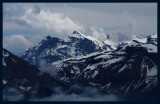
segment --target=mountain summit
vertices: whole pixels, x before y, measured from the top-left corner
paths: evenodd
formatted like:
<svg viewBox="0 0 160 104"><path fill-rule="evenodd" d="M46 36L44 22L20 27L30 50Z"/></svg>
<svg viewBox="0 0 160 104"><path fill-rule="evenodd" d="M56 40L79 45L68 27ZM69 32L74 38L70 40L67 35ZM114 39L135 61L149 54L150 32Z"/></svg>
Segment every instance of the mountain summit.
<svg viewBox="0 0 160 104"><path fill-rule="evenodd" d="M77 56L81 56L89 54L95 52L101 52L105 50L111 50L112 48L103 47L104 45L105 44L96 39L90 36L87 36L77 31L74 31L68 38L64 40L54 37L48 36L39 43L36 45L28 49L22 54L19 56L24 59L32 64L33 64L40 68L41 64L40 65L41 61L45 62L48 64L56 61L65 59Z"/></svg>

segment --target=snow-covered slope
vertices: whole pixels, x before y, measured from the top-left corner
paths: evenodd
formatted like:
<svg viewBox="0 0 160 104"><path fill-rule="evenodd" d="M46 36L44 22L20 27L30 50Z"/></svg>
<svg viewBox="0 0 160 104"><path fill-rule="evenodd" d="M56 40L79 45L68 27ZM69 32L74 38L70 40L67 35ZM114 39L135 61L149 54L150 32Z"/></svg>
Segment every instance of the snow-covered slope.
<svg viewBox="0 0 160 104"><path fill-rule="evenodd" d="M116 43L108 39L104 41L104 45L105 43L104 48L106 46L108 49L113 50L117 49Z"/></svg>
<svg viewBox="0 0 160 104"><path fill-rule="evenodd" d="M124 46L121 50L125 50L127 46L128 47L138 47L136 48L140 47L138 48L142 47L146 49L149 53L157 53L157 46L153 44L149 43L142 43L136 40L132 40L129 44L128 42L128 45Z"/></svg>
<svg viewBox="0 0 160 104"><path fill-rule="evenodd" d="M87 36L79 32L75 31L74 31L68 38L63 40L55 37L48 36L39 43L33 47L32 47L28 49L22 54L19 56L32 64L36 65L37 67L41 68L41 63L45 62L45 63L49 64L52 62L69 58L74 57L86 55L95 52L100 52L106 50L112 50L112 48L104 47L104 43L101 42L94 38L90 36Z"/></svg>
<svg viewBox="0 0 160 104"><path fill-rule="evenodd" d="M103 47L104 44L98 40L91 36L89 36L85 35L78 31L74 31L70 37L73 37L81 39L87 39L93 41L91 42L95 42L93 43L100 47Z"/></svg>
<svg viewBox="0 0 160 104"><path fill-rule="evenodd" d="M133 40L135 40L141 43L147 43L155 45L157 45L157 34L147 35L141 34L143 35L133 35L133 39L129 41L120 41L122 42L117 41L117 34L110 34L108 35L107 36L107 40L104 41L104 43L105 43L114 49L114 50L118 48L118 47L122 47L125 46Z"/></svg>
<svg viewBox="0 0 160 104"><path fill-rule="evenodd" d="M153 96L153 97L149 99L154 99L155 95L156 88L157 82L157 53L153 52L149 52L148 49L150 44L147 44L141 43L137 41L132 41L132 42L125 46L114 51L108 52L99 52L91 55L87 55L83 57L77 58L72 58L52 63L49 67L50 70L48 71L51 75L53 70L57 72L57 77L63 81L68 83L73 84L77 83L84 86L90 86L95 87L104 92L108 94L115 94L121 96L123 96L129 99L145 99L151 95ZM150 95L145 94L150 92Z"/></svg>
<svg viewBox="0 0 160 104"><path fill-rule="evenodd" d="M145 43L147 42L147 37L143 38L136 37L132 40L136 40L140 42Z"/></svg>
<svg viewBox="0 0 160 104"><path fill-rule="evenodd" d="M105 44L111 45L115 45L116 44L112 41L107 39L107 40L104 41Z"/></svg>
<svg viewBox="0 0 160 104"><path fill-rule="evenodd" d="M154 39L157 40L157 34L153 34L151 35L139 35L135 36L133 40L136 40L142 43L151 43L152 45L152 43L157 45L157 41L153 41Z"/></svg>

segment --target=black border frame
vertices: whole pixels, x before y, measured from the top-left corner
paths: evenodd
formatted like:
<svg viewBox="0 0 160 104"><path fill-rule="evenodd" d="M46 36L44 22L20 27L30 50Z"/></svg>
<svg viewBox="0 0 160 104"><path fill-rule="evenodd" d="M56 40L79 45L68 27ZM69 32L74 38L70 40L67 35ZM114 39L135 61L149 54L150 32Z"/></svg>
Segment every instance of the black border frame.
<svg viewBox="0 0 160 104"><path fill-rule="evenodd" d="M1 60L3 56L2 55L2 50L3 42L2 44L3 36L3 3L157 3L157 34L159 35L160 31L159 26L159 12L160 8L159 5L159 1L157 0L129 0L131 1L124 0L75 0L77 1L71 0L13 0L15 1L11 0L2 0L0 6L1 6L0 10L1 14L0 16L1 24L1 36L0 41L1 41L0 45L1 53ZM7 103L27 103L25 104L32 103L51 103L49 104L54 103L64 103L62 104L70 103L68 104L73 103L104 103L102 104L107 103L113 104L116 103L121 103L138 104L136 103L147 104L153 103L157 104L160 103L160 72L159 70L160 66L159 68L160 62L160 53L159 55L160 49L160 44L159 46L160 41L159 36L158 36L158 66L157 65L158 69L158 74L157 78L158 82L158 99L159 97L158 101L101 101L103 102L99 101L65 101L67 102L63 101L64 102L60 101L34 101L36 102L32 101L3 101L2 96L3 98L2 91L3 90L2 85L3 85L1 81L0 90L1 93L0 96L2 103L6 104ZM3 70L2 72L3 66L1 65L0 77L2 80ZM2 59L1 62L2 64Z"/></svg>

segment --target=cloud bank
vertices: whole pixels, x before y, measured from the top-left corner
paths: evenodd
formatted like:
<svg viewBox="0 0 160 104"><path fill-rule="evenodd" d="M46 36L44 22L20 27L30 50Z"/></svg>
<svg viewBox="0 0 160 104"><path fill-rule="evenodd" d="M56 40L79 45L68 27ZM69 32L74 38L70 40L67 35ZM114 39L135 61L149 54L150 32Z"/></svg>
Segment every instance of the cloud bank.
<svg viewBox="0 0 160 104"><path fill-rule="evenodd" d="M66 95L68 94L64 95L66 94L56 94L58 95L53 95L49 97L41 99L37 99L33 101L117 101L118 100L116 96L112 95L108 95L104 96L100 95L96 95L91 97L87 96L85 96L74 94Z"/></svg>
<svg viewBox="0 0 160 104"><path fill-rule="evenodd" d="M66 90L69 92L67 92L63 90L59 87L57 87L55 86L52 90L54 93L51 95L47 97L45 97L37 98L36 96L32 95L28 98L26 100L26 96L25 93L23 93L19 91L14 88L10 88L4 91L3 92L3 100L6 101L24 101L24 100L36 102L37 101L61 101L59 102L64 101L123 101L122 98L120 98L113 94L103 94L99 91L98 90L98 89L91 87L83 87L76 84L72 86L68 89ZM33 95L33 92L30 93L32 93ZM35 92L36 93L35 91L34 94Z"/></svg>
<svg viewBox="0 0 160 104"><path fill-rule="evenodd" d="M25 49L31 46L32 46L32 42L30 41L22 35L18 34L16 34L14 35L8 36L3 38L3 47L14 53L21 54L19 53L24 52Z"/></svg>
<svg viewBox="0 0 160 104"><path fill-rule="evenodd" d="M92 27L91 28L91 32L92 30L91 34L92 36L103 42L104 41L106 40L106 34L104 30L100 28Z"/></svg>
<svg viewBox="0 0 160 104"><path fill-rule="evenodd" d="M23 99L24 97L23 93L22 93L18 91L14 88L9 88L8 91L4 91L3 89L3 101L19 101Z"/></svg>
<svg viewBox="0 0 160 104"><path fill-rule="evenodd" d="M95 88L87 87L82 87L76 84L76 85L71 86L72 89L74 86L75 91L77 88L77 90L81 90L82 91L78 94L74 93L67 94L59 88L54 88L53 90L58 93L51 95L51 96L39 99L31 99L31 101L121 101L121 99L120 99L116 96L112 94L108 95L102 94Z"/></svg>
<svg viewBox="0 0 160 104"><path fill-rule="evenodd" d="M83 33L94 37L102 41L106 40L106 35L111 34L115 34L118 42L132 40L134 33L135 35L144 34L152 34L157 32L157 3L26 3L28 4L22 3L3 3L3 35L6 37L13 34L19 34L30 35L30 41L34 42L34 43L38 42L39 37L43 37L41 39L47 35L50 35L64 39L75 30L77 30Z"/></svg>
<svg viewBox="0 0 160 104"><path fill-rule="evenodd" d="M25 8L24 13L22 13L16 14L16 11L15 14L10 14L11 15L10 19L9 17L5 17L9 19L5 19L7 23L7 21L11 21L15 22L20 25L26 26L37 29L37 30L44 31L48 32L48 31L52 33L70 33L74 31L75 30L84 31L84 29L83 25L78 22L79 21L74 21L70 18L64 15L63 13L51 11L50 10L40 9L40 8L36 6L32 6L34 7L26 9Z"/></svg>

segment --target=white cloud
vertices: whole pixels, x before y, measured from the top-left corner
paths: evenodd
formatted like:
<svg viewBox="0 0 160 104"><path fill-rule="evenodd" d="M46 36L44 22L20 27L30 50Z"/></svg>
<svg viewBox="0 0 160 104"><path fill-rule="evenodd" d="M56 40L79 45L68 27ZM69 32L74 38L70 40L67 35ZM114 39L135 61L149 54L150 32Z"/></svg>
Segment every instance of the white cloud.
<svg viewBox="0 0 160 104"><path fill-rule="evenodd" d="M16 54L20 54L20 53L24 52L25 49L32 45L32 44L33 43L28 40L22 35L10 35L12 36L7 36L3 38L3 47Z"/></svg>
<svg viewBox="0 0 160 104"><path fill-rule="evenodd" d="M134 18L127 12L129 11L124 11L120 17L119 20L119 22L122 22L118 25L121 25L121 29L120 27L118 28L116 28L112 30L113 29L109 30L104 30L103 28L91 27L92 35L94 37L100 40L101 41L105 41L107 37L105 36L108 34L114 34L115 36L114 35L115 41L117 41L118 42L131 40L133 37L134 32L135 34L136 28L136 22ZM113 19L112 22L114 21Z"/></svg>
<svg viewBox="0 0 160 104"><path fill-rule="evenodd" d="M157 29L156 30L157 24L156 26L157 21L156 18L157 18L156 14L157 14L156 10L157 6L156 3L132 3L134 4L126 3L103 3L105 4L97 3L80 4L72 3L43 3L45 4L39 3L29 3L25 4L21 3L20 4L16 3L4 3L4 8L3 12L4 16L4 21L11 23L6 27L8 27L14 23L11 22L16 22L22 26L22 24L30 26L34 31L45 31L45 33L52 33L47 31L54 31L58 32L67 31L67 32L73 30L80 30L78 31L84 30L83 26L85 27L86 32L86 28L89 28L95 25L98 26L102 26L106 28L104 29L117 28L125 28L129 27L128 22L130 22L130 27L132 23L133 24L131 28L133 29L134 34L139 34L143 33L146 34L155 33ZM79 23L75 21L77 20L84 25L79 24ZM10 28L15 29L15 25ZM128 11L126 12L124 14L124 11ZM16 27L19 29L20 25L19 27ZM4 26L5 28L5 23ZM147 29L150 28L149 30Z"/></svg>
<svg viewBox="0 0 160 104"><path fill-rule="evenodd" d="M77 21L76 22L72 20L68 17L66 17L63 13L53 12L52 12L48 10L44 10L42 9L38 11L37 12L36 8L31 8L27 10L26 10L24 14L20 16L18 16L12 17L16 20L21 21L21 23L24 23L29 26L33 28L39 29L45 31L49 31L53 33L55 32L60 33L65 32L70 33L74 31L75 30L85 31L84 30L84 29L82 25Z"/></svg>
<svg viewBox="0 0 160 104"><path fill-rule="evenodd" d="M67 37L66 33L62 33L65 32L70 33L74 30L78 30L86 34L91 35L100 40L104 40L105 36L103 33L110 34L119 33L126 34L122 36L128 36L122 40L129 40L132 36L132 34L152 34L157 32L157 19L156 15L157 15L156 9L157 7L156 3L141 3L136 3L132 4L128 3L102 3L104 4L98 3L90 3L86 4L80 3L81 4L75 3L29 3L25 4L21 3L20 4L16 3L4 3L3 10L3 24L4 22L3 29L4 33L10 33L15 34L19 33L24 34L29 31L29 34L36 34L44 36L45 35L50 35L63 38L63 39ZM99 31L101 30L95 28L91 30L94 26L99 27L103 27L104 31Z"/></svg>
<svg viewBox="0 0 160 104"><path fill-rule="evenodd" d="M106 37L105 31L102 29L94 27L91 27L92 35L94 37L101 41L105 41Z"/></svg>
<svg viewBox="0 0 160 104"><path fill-rule="evenodd" d="M27 26L17 24L17 23L13 21L14 22L9 22L3 21L3 31L14 30L26 30L27 28Z"/></svg>

